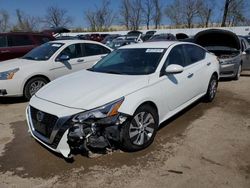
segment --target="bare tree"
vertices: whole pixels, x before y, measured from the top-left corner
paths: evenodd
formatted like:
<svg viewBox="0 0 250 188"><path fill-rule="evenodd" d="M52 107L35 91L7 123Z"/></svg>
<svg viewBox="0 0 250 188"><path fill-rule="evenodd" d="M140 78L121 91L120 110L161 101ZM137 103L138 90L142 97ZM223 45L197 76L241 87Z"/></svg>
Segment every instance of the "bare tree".
<svg viewBox="0 0 250 188"><path fill-rule="evenodd" d="M103 4L99 7L96 6L96 10L92 11L88 11L85 13L85 17L89 24L92 31L101 31L106 30L112 25L114 21L115 15L111 9L110 6L110 2L109 0L105 0L101 3Z"/></svg>
<svg viewBox="0 0 250 188"><path fill-rule="evenodd" d="M47 27L66 27L73 22L72 18L71 17L67 15L67 10L63 9L61 9L55 6L52 6L47 8L46 14L43 20L43 21Z"/></svg>
<svg viewBox="0 0 250 188"><path fill-rule="evenodd" d="M247 22L246 11L249 11L246 9L247 5L247 1L245 0L226 0L224 6L223 16L221 26L223 27L228 26L232 26L241 25Z"/></svg>
<svg viewBox="0 0 250 188"><path fill-rule="evenodd" d="M170 20L176 27L180 27L183 23L184 22L183 19L182 4L181 6L182 2L181 0L175 0L173 4L169 4L165 9L165 13L166 15Z"/></svg>
<svg viewBox="0 0 250 188"><path fill-rule="evenodd" d="M136 0L132 1L133 6L131 6L131 13L129 21L130 21L131 29L134 30L138 30L142 20L142 13L143 9L142 8L142 4L141 0Z"/></svg>
<svg viewBox="0 0 250 188"><path fill-rule="evenodd" d="M215 3L214 0L208 0L206 1L201 1L200 7L198 11L198 15L201 21L201 25L204 27L208 27L209 23L211 20L213 12L213 8Z"/></svg>
<svg viewBox="0 0 250 188"><path fill-rule="evenodd" d="M10 27L9 22L9 15L7 11L3 10L1 10L0 13L0 32L6 32L9 28Z"/></svg>
<svg viewBox="0 0 250 188"><path fill-rule="evenodd" d="M153 9L154 11L153 16L153 20L155 27L155 29L159 28L162 17L162 7L160 1L161 0L152 0L153 4Z"/></svg>
<svg viewBox="0 0 250 188"><path fill-rule="evenodd" d="M226 21L228 12L229 6L232 1L233 0L225 0L224 10L223 13L223 17L221 25L221 27L225 27L226 25Z"/></svg>
<svg viewBox="0 0 250 188"><path fill-rule="evenodd" d="M147 29L149 29L150 21L151 23L153 16L152 18L153 8L153 4L152 0L145 0L145 3L142 5L143 9L143 13L145 18L144 22L145 21Z"/></svg>
<svg viewBox="0 0 250 188"><path fill-rule="evenodd" d="M125 24L126 29L129 30L130 28L130 23L131 9L131 5L130 0L122 0L120 9L121 17L121 22L124 26Z"/></svg>
<svg viewBox="0 0 250 188"><path fill-rule="evenodd" d="M169 19L178 26L179 25L184 25L189 28L193 27L194 24L197 23L197 18L199 14L200 9L201 10L203 1L201 0L176 0L171 4L166 7L165 12Z"/></svg>
<svg viewBox="0 0 250 188"><path fill-rule="evenodd" d="M36 31L40 29L40 18L38 17L31 16L26 14L20 10L18 9L16 10L17 22L15 26L14 24L13 30L30 31Z"/></svg>
<svg viewBox="0 0 250 188"><path fill-rule="evenodd" d="M245 24L245 23L247 20L245 12L246 10L246 1L244 0L234 0L229 6L228 16L227 18L228 26L236 26Z"/></svg>

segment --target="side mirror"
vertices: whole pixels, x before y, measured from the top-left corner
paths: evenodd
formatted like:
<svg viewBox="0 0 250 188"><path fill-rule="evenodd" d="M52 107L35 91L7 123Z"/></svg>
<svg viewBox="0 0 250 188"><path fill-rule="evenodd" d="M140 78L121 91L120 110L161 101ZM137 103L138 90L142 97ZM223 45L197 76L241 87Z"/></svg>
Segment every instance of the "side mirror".
<svg viewBox="0 0 250 188"><path fill-rule="evenodd" d="M68 55L61 55L58 59L58 60L64 62L62 61L66 61L70 60L70 57Z"/></svg>
<svg viewBox="0 0 250 188"><path fill-rule="evenodd" d="M180 73L184 71L184 67L181 66L176 64L170 64L172 65L167 66L165 70L166 73L169 74L176 74Z"/></svg>

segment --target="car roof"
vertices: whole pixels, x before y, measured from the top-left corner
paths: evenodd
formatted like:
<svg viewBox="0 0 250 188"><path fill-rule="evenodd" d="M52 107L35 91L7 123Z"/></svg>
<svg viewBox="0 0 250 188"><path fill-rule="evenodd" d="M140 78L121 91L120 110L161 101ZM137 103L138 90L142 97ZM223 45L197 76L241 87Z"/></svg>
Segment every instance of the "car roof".
<svg viewBox="0 0 250 188"><path fill-rule="evenodd" d="M95 44L99 44L103 45L100 43L95 41L89 40L80 40L74 39L72 40L58 40L50 41L50 43L59 43L68 44L83 43L89 43Z"/></svg>
<svg viewBox="0 0 250 188"><path fill-rule="evenodd" d="M175 41L157 41L155 42L147 42L132 44L121 47L118 49L124 49L139 48L167 48L173 44L177 43L181 43L183 42Z"/></svg>

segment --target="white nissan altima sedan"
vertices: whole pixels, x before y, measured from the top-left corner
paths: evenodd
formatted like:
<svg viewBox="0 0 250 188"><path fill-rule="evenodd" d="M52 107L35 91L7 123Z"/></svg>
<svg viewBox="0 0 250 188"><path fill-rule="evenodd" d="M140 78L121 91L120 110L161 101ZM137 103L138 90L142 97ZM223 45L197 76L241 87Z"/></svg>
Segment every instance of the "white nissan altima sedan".
<svg viewBox="0 0 250 188"><path fill-rule="evenodd" d="M135 44L122 47L105 57L90 69L77 72L60 78L46 85L32 97L26 111L29 130L32 136L37 140L52 150L60 153L67 158L78 152L92 152L112 147L114 143L118 144L123 149L127 151L135 151L143 149L151 144L155 136L159 124L166 120L203 96L208 101L212 101L215 97L219 75L219 63L216 57L203 48L195 44L180 42L151 42L147 43Z"/></svg>
<svg viewBox="0 0 250 188"><path fill-rule="evenodd" d="M82 69L86 69L91 67L106 54L110 53L111 49L103 45L103 44L92 41L76 40L60 40L46 43L34 49L25 55L21 58L4 61L0 63L0 96L23 96L28 99L38 91L42 87L47 83L52 80L59 77Z"/></svg>

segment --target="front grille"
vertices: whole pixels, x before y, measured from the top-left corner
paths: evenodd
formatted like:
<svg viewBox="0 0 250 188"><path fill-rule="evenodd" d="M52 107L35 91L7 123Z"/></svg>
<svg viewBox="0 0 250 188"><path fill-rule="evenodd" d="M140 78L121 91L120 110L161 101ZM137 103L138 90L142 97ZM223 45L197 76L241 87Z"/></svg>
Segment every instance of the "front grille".
<svg viewBox="0 0 250 188"><path fill-rule="evenodd" d="M33 126L36 131L47 138L50 138L50 136L58 119L59 118L55 116L39 110L31 106L30 107L30 113Z"/></svg>

